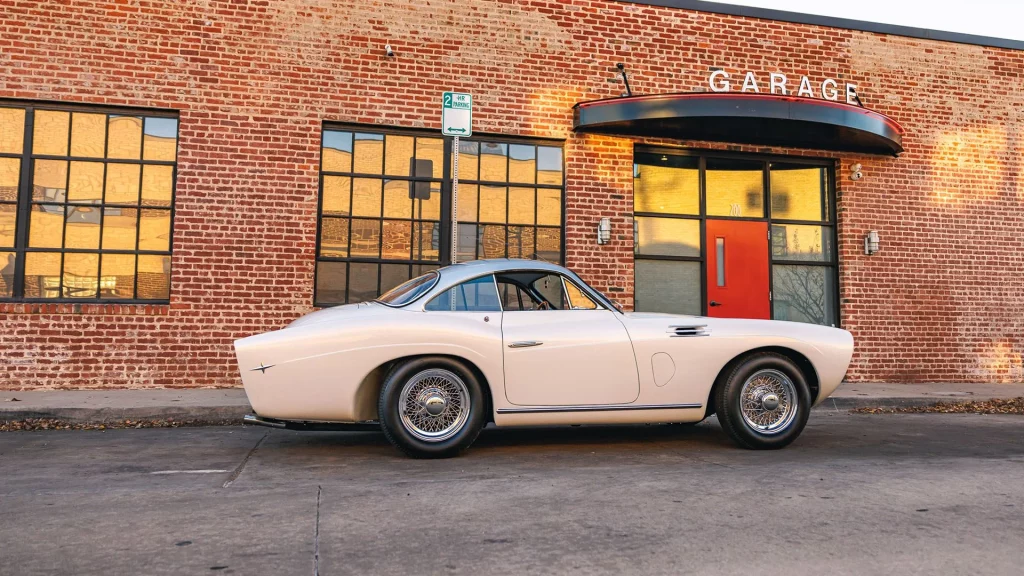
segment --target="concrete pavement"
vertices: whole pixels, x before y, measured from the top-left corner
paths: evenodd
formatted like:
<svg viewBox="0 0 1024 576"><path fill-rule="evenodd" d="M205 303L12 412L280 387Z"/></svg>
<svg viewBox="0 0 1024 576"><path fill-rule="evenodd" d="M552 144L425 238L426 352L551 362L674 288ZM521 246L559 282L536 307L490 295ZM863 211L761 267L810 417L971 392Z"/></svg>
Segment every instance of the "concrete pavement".
<svg viewBox="0 0 1024 576"><path fill-rule="evenodd" d="M173 420L215 423L240 419L252 410L242 389L158 389L152 390L45 391L0 392L0 421L23 420L29 418L50 418L74 422L106 422L122 420ZM981 400L1024 397L1024 384L901 384L845 383L819 408L841 411L864 407L922 406L950 400Z"/></svg>
<svg viewBox="0 0 1024 576"><path fill-rule="evenodd" d="M714 419L695 427L645 426L486 430L468 454L452 460L422 461L403 458L377 433L306 433L243 427L0 433L0 575L65 574L715 574L924 574L1017 575L1024 560L1024 417L943 414L865 415L816 411L802 437L784 451L756 452L734 449Z"/></svg>

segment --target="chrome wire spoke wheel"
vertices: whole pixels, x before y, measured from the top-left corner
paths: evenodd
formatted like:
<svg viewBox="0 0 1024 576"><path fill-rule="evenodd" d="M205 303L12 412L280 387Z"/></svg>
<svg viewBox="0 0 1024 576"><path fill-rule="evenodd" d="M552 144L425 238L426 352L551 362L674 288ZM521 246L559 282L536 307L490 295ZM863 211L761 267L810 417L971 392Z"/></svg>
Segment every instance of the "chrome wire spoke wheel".
<svg viewBox="0 0 1024 576"><path fill-rule="evenodd" d="M403 426L411 434L424 442L442 442L454 436L463 428L469 417L471 402L468 388L461 378L451 371L440 369L429 369L417 374L407 381L402 388L399 400L399 411Z"/></svg>
<svg viewBox="0 0 1024 576"><path fill-rule="evenodd" d="M744 381L740 394L740 412L745 423L754 431L768 435L782 432L791 424L798 412L798 398L795 386L791 378L779 370L771 369L764 369L756 372Z"/></svg>

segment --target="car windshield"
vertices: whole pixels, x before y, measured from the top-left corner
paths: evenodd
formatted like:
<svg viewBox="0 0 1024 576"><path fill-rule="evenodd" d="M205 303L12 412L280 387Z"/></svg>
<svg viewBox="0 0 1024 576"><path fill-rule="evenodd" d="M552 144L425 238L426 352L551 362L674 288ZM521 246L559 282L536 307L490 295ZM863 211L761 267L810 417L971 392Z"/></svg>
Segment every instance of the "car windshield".
<svg viewBox="0 0 1024 576"><path fill-rule="evenodd" d="M414 301L431 289L437 281L439 276L434 270L428 273L408 281L389 291L375 300L383 304L394 307L402 307Z"/></svg>

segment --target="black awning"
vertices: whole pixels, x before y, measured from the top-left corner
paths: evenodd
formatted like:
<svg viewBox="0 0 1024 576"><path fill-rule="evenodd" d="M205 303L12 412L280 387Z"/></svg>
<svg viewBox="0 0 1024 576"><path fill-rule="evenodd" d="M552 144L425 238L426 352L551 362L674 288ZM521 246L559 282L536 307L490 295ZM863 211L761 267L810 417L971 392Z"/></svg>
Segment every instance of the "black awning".
<svg viewBox="0 0 1024 576"><path fill-rule="evenodd" d="M903 152L902 137L904 130L897 122L882 114L860 107L838 102L803 97L744 93L678 93L616 98L579 103L574 108L574 128L577 132L778 146L866 153L897 155Z"/></svg>

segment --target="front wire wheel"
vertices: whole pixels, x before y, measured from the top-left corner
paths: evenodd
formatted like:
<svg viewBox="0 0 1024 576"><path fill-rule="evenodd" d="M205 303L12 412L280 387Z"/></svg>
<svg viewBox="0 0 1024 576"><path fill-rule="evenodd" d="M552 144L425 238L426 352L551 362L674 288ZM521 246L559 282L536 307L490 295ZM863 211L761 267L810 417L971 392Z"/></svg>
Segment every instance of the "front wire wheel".
<svg viewBox="0 0 1024 576"><path fill-rule="evenodd" d="M725 376L725 381L720 384L715 400L718 418L724 430L741 447L752 449L777 449L788 445L800 435L809 417L811 398L810 391L802 372L791 359L776 353L764 352L751 355L738 362Z"/></svg>

